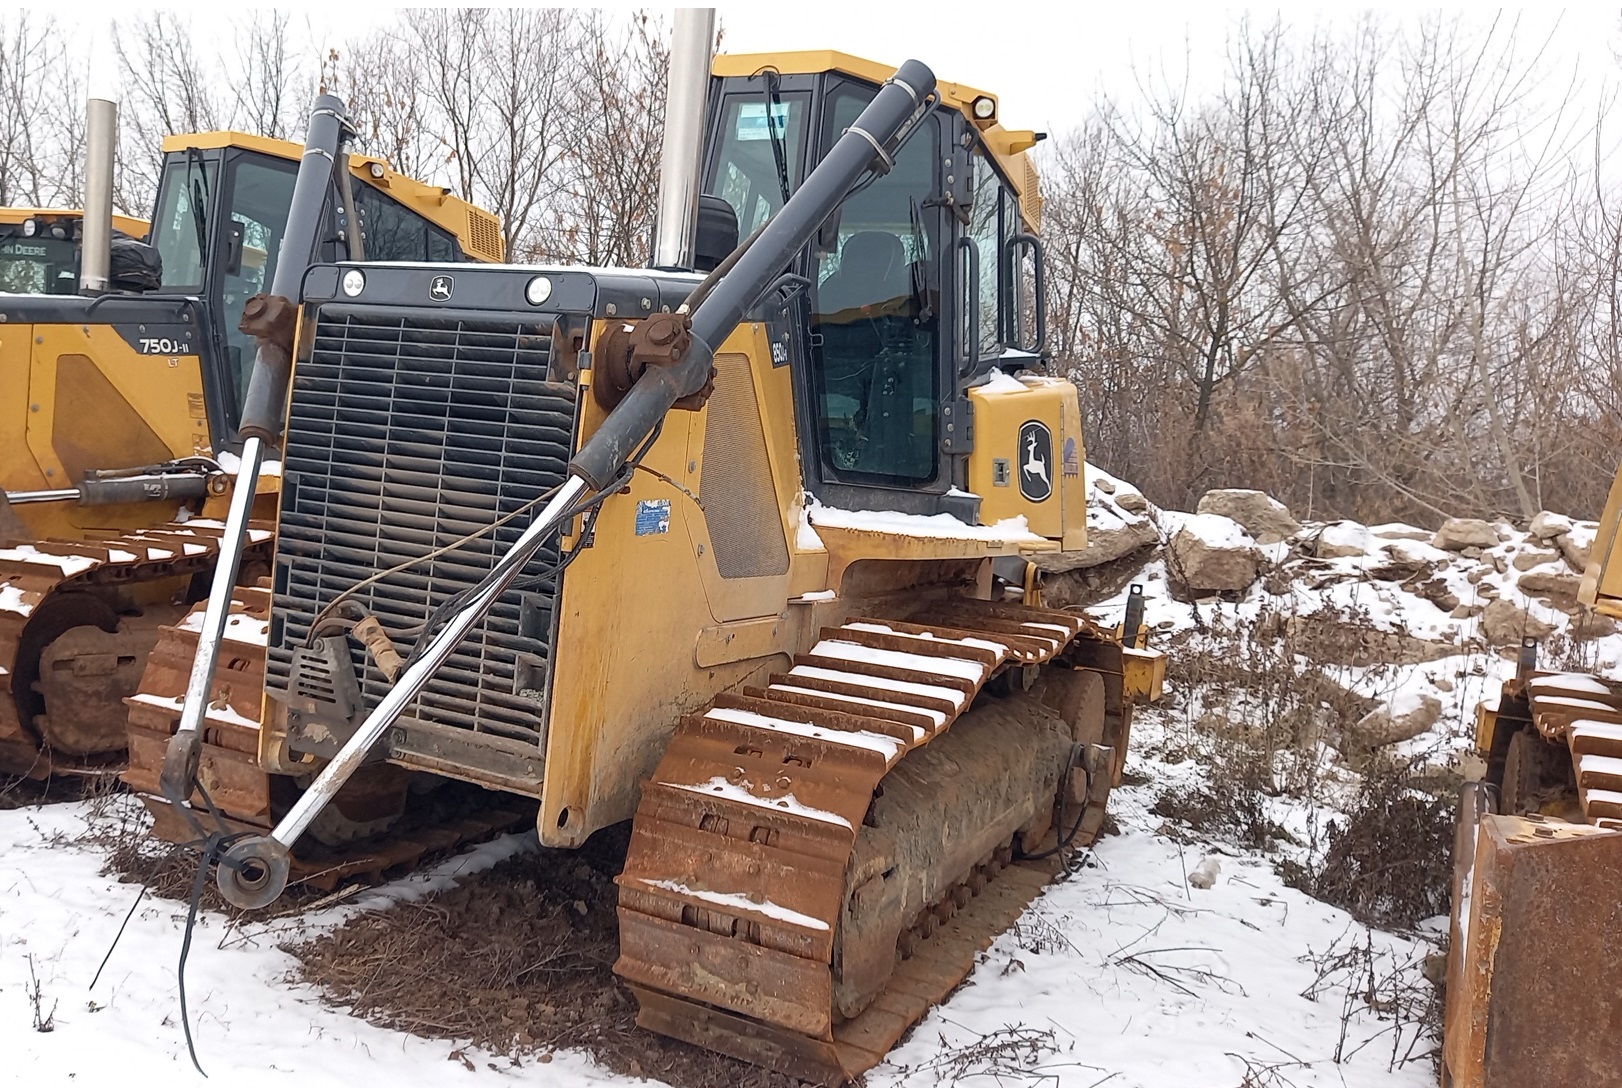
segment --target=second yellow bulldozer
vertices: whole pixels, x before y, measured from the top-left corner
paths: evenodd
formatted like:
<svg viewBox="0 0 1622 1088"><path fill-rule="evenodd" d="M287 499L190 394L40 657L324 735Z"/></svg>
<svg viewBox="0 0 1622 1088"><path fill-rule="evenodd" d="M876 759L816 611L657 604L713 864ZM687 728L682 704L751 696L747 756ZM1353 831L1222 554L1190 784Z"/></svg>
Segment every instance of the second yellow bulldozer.
<svg viewBox="0 0 1622 1088"><path fill-rule="evenodd" d="M174 623L207 588L221 524L228 479L220 464L234 446L253 340L239 328L245 302L268 286L279 260L307 262L365 255L381 260L494 261L503 257L499 222L440 188L403 176L379 159L342 153L322 185L322 229L308 253L282 251L293 187L303 148L293 143L222 130L166 138L152 225L111 214L109 181L100 213L116 232L146 239L148 281L127 285L117 275L123 240L106 231L99 242L103 282L92 284L78 254L94 264L98 254L85 213L16 209L0 212L0 595L0 774L37 777L105 768L121 759L127 740L125 697L133 695L160 625ZM113 128L92 108L92 150L110 173ZM270 516L276 488L269 486L262 510Z"/></svg>
<svg viewBox="0 0 1622 1088"><path fill-rule="evenodd" d="M1520 1088L1527 1085L1622 1085L1622 947L1615 938L1622 920L1622 676L1539 669L1535 640L1523 642L1515 674L1477 713L1476 749L1486 768L1485 776L1464 789L1456 843L1442 1078L1443 1088ZM1578 595L1603 616L1622 618L1622 479L1620 472L1610 493Z"/></svg>

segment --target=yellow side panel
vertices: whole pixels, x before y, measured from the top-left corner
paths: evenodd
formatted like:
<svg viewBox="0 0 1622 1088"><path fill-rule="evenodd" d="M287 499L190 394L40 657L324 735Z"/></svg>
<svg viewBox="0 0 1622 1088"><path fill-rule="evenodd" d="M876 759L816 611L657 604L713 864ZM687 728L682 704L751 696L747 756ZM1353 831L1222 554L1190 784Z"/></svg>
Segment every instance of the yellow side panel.
<svg viewBox="0 0 1622 1088"><path fill-rule="evenodd" d="M981 522L988 525L1023 515L1033 533L1060 542L1065 551L1085 547L1086 500L1083 470L1086 456L1081 430L1078 393L1073 383L1060 379L1039 378L1021 382L1023 390L997 391L981 387L968 391L974 409L974 445L969 461L969 488L981 498ZM1052 488L1044 498L1030 497L1040 493L1044 480ZM1045 445L1040 439L1044 429L1049 439ZM1031 444L1032 430L1038 439Z"/></svg>
<svg viewBox="0 0 1622 1088"><path fill-rule="evenodd" d="M1579 592L1579 599L1606 615L1622 617L1622 557L1622 495L1622 470L1620 468L1610 491Z"/></svg>
<svg viewBox="0 0 1622 1088"><path fill-rule="evenodd" d="M595 829L628 819L680 716L705 706L715 694L782 668L811 635L810 609L787 606L789 597L824 588L828 574L828 552L802 548L798 539L800 479L789 367L773 367L763 326L747 323L735 331L717 355L717 393L701 412L669 412L658 440L625 491L607 499L595 524L591 544L567 570L560 593L539 831L548 845L576 846ZM585 389L581 433L591 435L604 416ZM728 434L706 436L713 419ZM706 449L719 463L705 470Z"/></svg>
<svg viewBox="0 0 1622 1088"><path fill-rule="evenodd" d="M125 468L191 455L209 441L198 357L140 354L110 325L61 325L0 326L0 473L0 482L8 491L74 487L90 468ZM174 517L174 505L155 504L85 507L67 503L21 505L14 510L36 535L76 537L160 523Z"/></svg>

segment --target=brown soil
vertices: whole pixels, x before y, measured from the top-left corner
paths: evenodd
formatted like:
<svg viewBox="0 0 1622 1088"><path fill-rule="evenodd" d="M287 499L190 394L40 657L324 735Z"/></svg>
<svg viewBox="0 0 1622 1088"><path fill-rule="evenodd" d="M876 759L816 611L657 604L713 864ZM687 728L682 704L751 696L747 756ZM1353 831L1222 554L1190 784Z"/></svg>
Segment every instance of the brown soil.
<svg viewBox="0 0 1622 1088"><path fill-rule="evenodd" d="M329 1001L378 1025L432 1037L466 1040L525 1064L549 1061L553 1049L579 1047L615 1073L654 1077L681 1088L789 1088L799 1081L636 1028L636 1000L611 972L617 953L616 876L623 864L629 831L622 827L600 832L580 851L542 851L511 858L447 891L383 911L358 915L336 930L287 949L301 961L303 978L322 987Z"/></svg>

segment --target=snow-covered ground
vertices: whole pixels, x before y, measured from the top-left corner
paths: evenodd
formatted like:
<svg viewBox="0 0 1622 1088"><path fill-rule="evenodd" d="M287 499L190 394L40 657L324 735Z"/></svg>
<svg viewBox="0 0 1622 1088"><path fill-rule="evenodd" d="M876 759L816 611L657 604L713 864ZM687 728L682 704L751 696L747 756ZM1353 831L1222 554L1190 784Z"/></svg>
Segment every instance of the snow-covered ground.
<svg viewBox="0 0 1622 1088"><path fill-rule="evenodd" d="M1204 781L1198 749L1181 743L1208 710L1244 713L1244 693L1173 690L1166 707L1137 716L1127 785L1111 802L1121 833L1103 838L1087 863L1050 888L988 953L969 981L867 1078L874 1087L985 1081L1076 1088L1433 1085L1432 1040L1419 1035L1412 1004L1428 996L1420 964L1438 948L1434 918L1415 936L1371 931L1340 911L1286 886L1273 868L1356 791L1356 768L1329 735L1319 747L1325 789L1307 798L1268 797L1269 816L1297 840L1272 857L1199 840L1151 811L1166 789ZM1222 648L1222 640L1283 640L1277 623L1318 617L1415 652L1397 661L1378 643L1362 661L1311 661L1311 673L1403 718L1424 714L1420 733L1387 747L1396 754L1455 769L1467 762L1475 708L1513 668L1487 621L1525 614L1561 638L1574 633L1573 551L1592 544L1592 523L1566 524L1560 538L1497 525L1498 544L1443 550L1411 526L1310 525L1276 544L1256 544L1221 517L1154 511L1130 485L1093 472L1109 489L1095 504L1094 530L1117 531L1147 517L1162 540L1186 526L1211 547L1253 551L1263 573L1247 588L1192 602L1172 598L1159 552L1140 571L1156 642ZM135 896L135 888L102 875L103 854L85 841L88 806L64 804L0 812L0 1039L10 1080L28 1084L196 1082L182 1035L174 972L186 908L150 897L137 909L95 988L89 986ZM205 1070L234 1085L425 1085L515 1082L566 1086L626 1081L567 1051L543 1065L378 1028L323 1004L319 992L296 979L296 960L277 946L474 873L534 844L533 836L511 836L323 911L241 926L207 913L200 919L189 972L194 1031ZM1622 662L1622 633L1563 644L1559 652L1602 670ZM1126 607L1125 589L1089 610L1112 624ZM1298 639L1304 675L1313 635Z"/></svg>
<svg viewBox="0 0 1622 1088"><path fill-rule="evenodd" d="M1313 957L1370 941L1382 969L1413 978L1428 943L1368 931L1343 914L1284 886L1264 859L1231 852L1220 856L1214 886L1204 890L1187 881L1207 855L1157 834L1149 786L1123 789L1116 807L1124 833L1104 839L1091 864L1050 889L993 948L967 984L868 1078L872 1086L945 1084L967 1074L1002 1071L1002 1082L1134 1086L1241 1085L1248 1069L1276 1067L1292 1086L1432 1084L1428 1059L1391 1066L1414 1043L1412 1026L1400 1035L1356 994L1342 1041L1347 979L1329 978L1315 1000L1304 996L1319 980ZM89 986L137 892L102 873L101 852L81 842L88 816L81 803L0 812L0 1036L9 1080L37 1085L200 1083L186 1055L174 979L185 905L148 898L137 909L94 989ZM546 1066L463 1049L474 1069L451 1057L457 1045L384 1030L324 1006L316 990L294 980L295 960L277 944L478 871L534 842L512 835L334 908L299 917L233 927L219 914L200 917L188 972L193 1025L203 1066L213 1080L239 1085L428 1085L521 1082L556 1085L620 1082L580 1054L560 1053ZM1030 1068L1010 1079L1012 1059L976 1064L962 1047L1008 1027L1045 1035ZM34 1030L33 978L53 1031Z"/></svg>

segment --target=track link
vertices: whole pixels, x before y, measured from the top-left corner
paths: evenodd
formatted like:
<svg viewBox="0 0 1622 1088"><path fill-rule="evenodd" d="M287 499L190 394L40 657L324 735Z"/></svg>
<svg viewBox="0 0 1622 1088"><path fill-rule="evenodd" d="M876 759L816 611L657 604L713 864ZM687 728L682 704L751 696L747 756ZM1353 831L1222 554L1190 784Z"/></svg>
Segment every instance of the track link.
<svg viewBox="0 0 1622 1088"><path fill-rule="evenodd" d="M1051 876L1042 866L1009 865L1016 834L1040 836L1048 826L1070 735L1055 737L1051 723L1022 735L1008 710L970 706L995 677L1014 705L1043 709L1022 683L1055 659L1105 676L1108 739L1124 751L1129 707L1121 697L1120 648L1081 615L963 600L900 620L862 618L820 631L820 641L762 688L718 696L708 709L684 719L643 793L620 886L621 956L614 968L636 991L645 1027L808 1079L839 1084L876 1065L913 1024L967 976L979 952L1014 922ZM949 833L934 825L955 809L976 810Z"/></svg>
<svg viewBox="0 0 1622 1088"><path fill-rule="evenodd" d="M19 661L23 655L34 656L43 648L30 622L50 612L71 594L111 594L137 584L205 573L213 568L224 529L220 521L196 518L93 541L47 539L0 550L0 773L15 773L38 779L75 770L79 761L52 752L33 722L23 720L21 706L26 693L12 687L27 683L35 663ZM270 525L253 523L245 559L268 561L272 534Z"/></svg>

